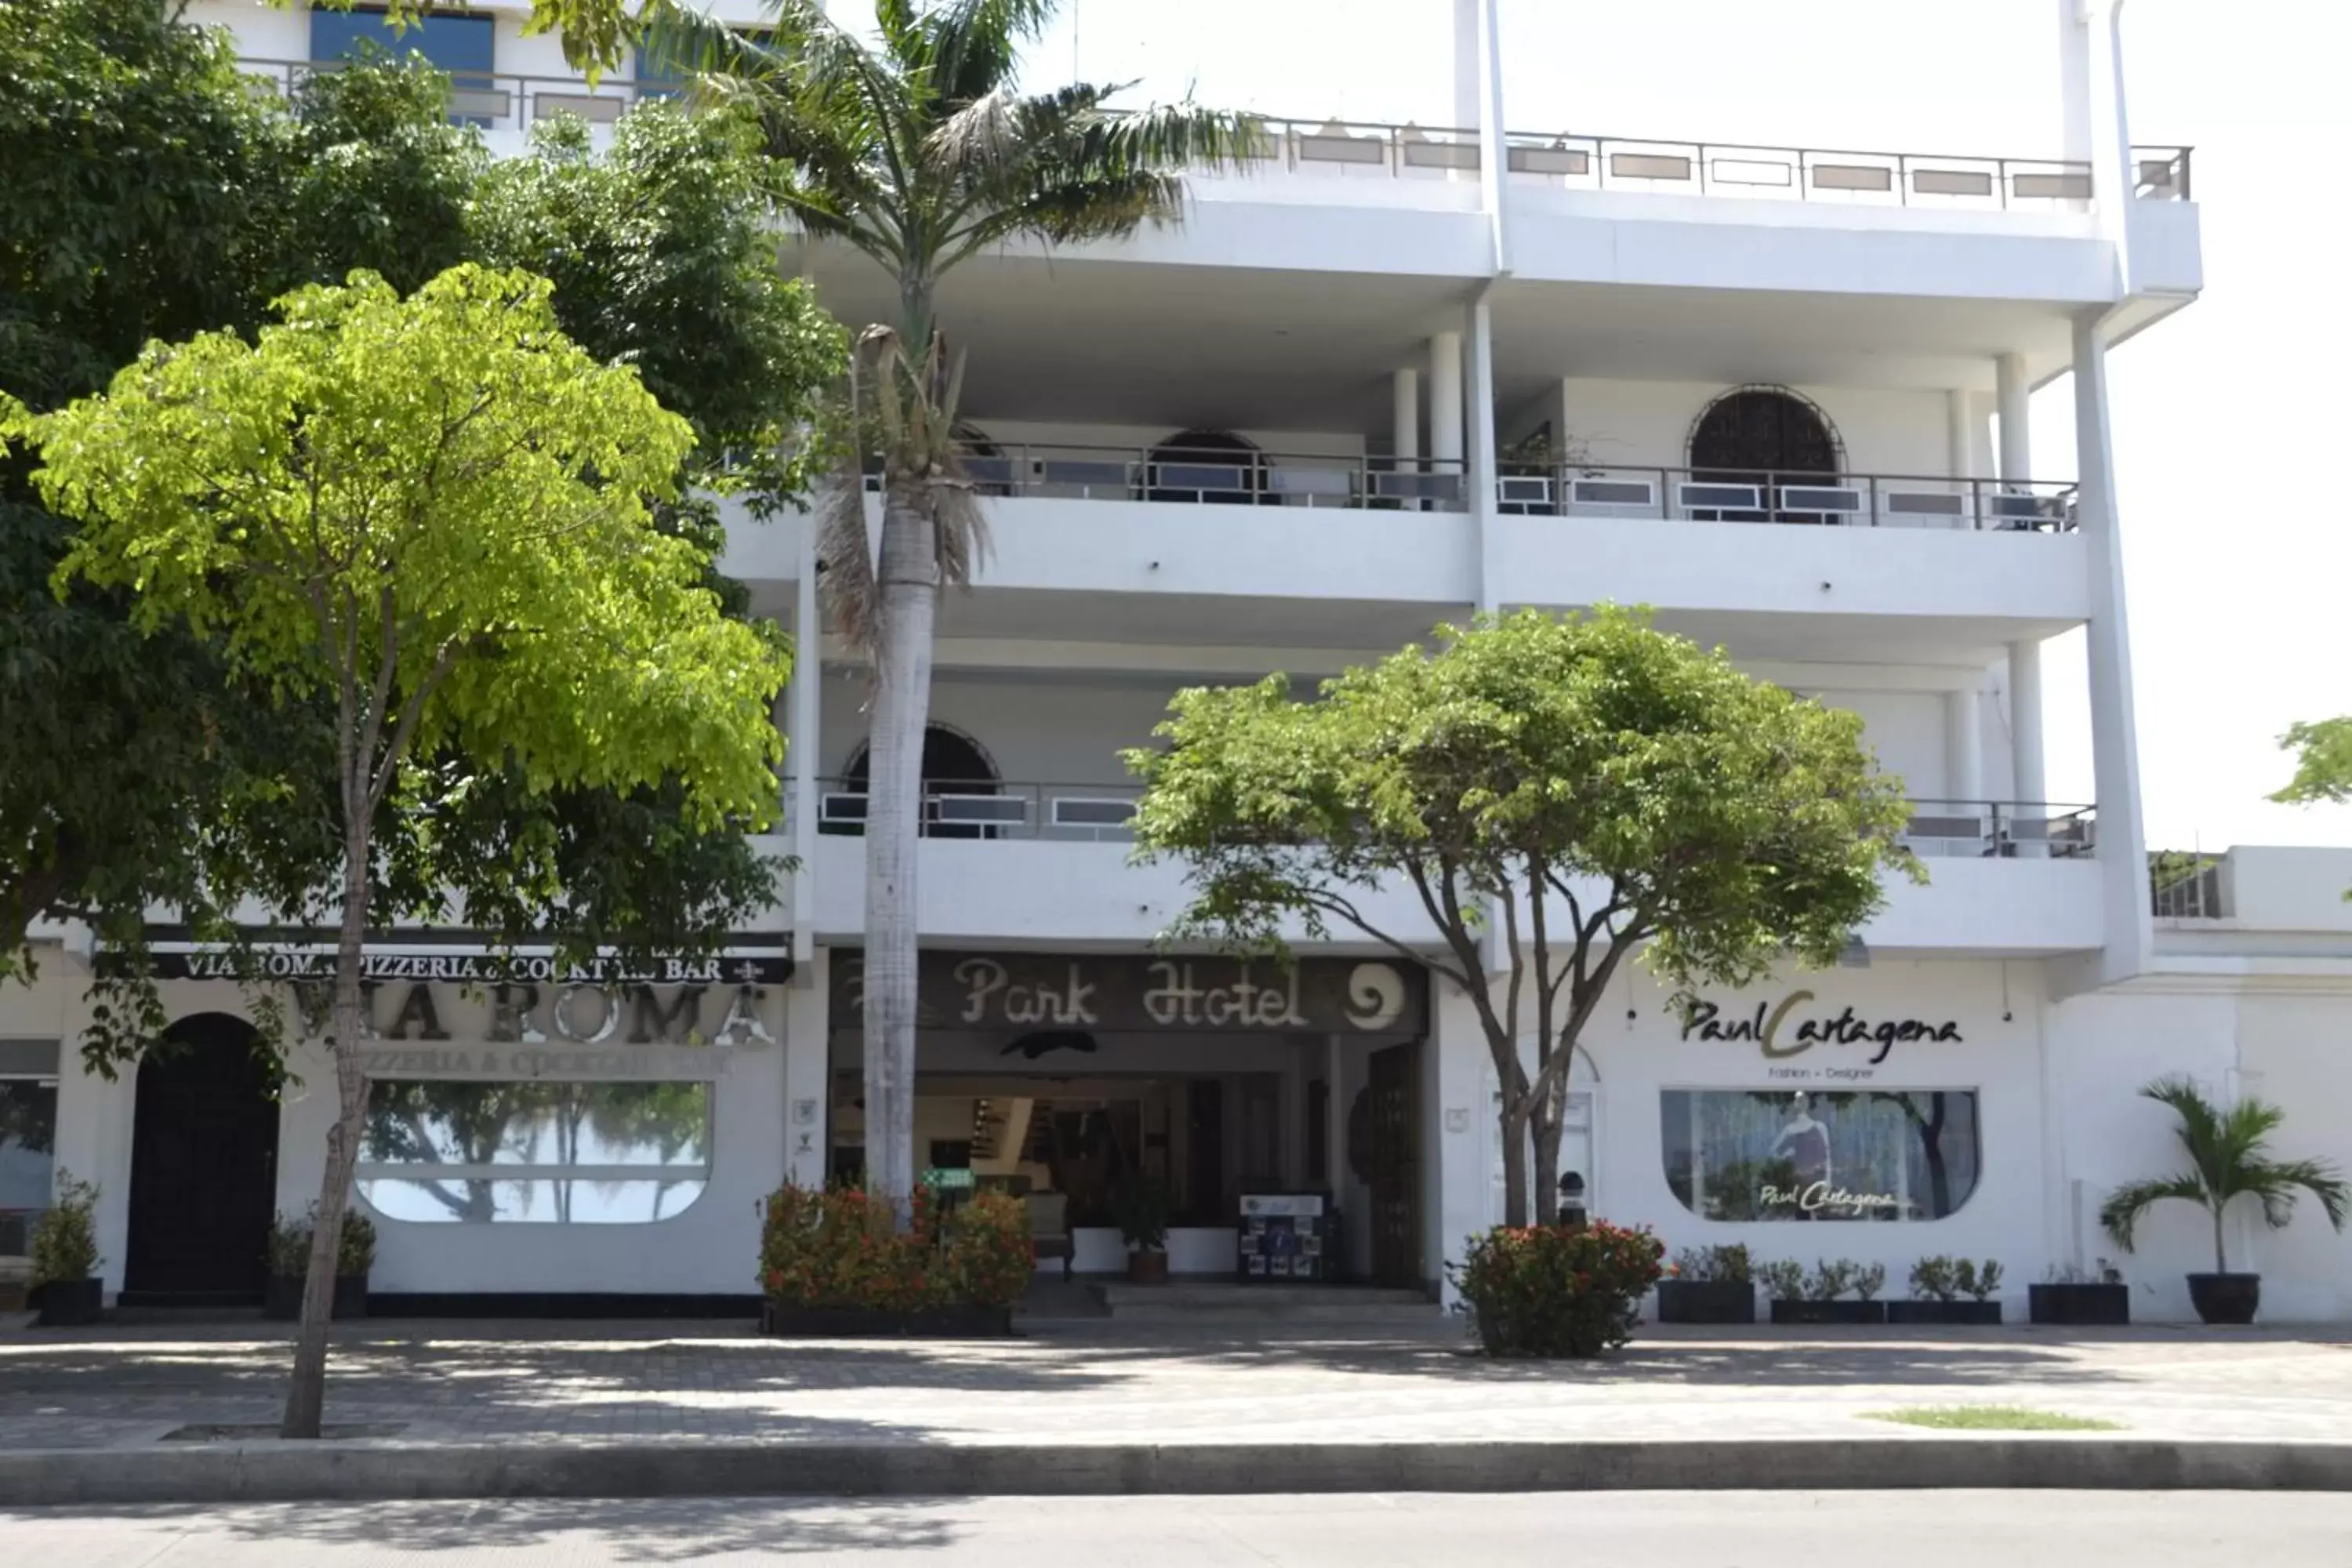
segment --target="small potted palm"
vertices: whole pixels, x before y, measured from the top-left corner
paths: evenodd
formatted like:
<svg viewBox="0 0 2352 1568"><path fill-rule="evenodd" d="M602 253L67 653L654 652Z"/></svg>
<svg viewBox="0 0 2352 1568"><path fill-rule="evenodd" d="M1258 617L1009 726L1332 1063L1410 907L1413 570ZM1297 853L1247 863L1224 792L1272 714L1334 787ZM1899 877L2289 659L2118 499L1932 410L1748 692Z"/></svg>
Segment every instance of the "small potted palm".
<svg viewBox="0 0 2352 1568"><path fill-rule="evenodd" d="M1128 1279L1134 1284L1164 1284L1168 1278L1167 1239L1169 1213L1167 1192L1159 1182L1139 1174L1126 1182L1118 1192L1115 1204L1115 1218L1128 1249Z"/></svg>
<svg viewBox="0 0 2352 1568"><path fill-rule="evenodd" d="M1676 1257L1671 1276L1657 1284L1659 1321L1666 1323L1706 1324L1752 1324L1756 1318L1756 1290L1753 1258L1746 1245L1730 1244L1683 1249Z"/></svg>
<svg viewBox="0 0 2352 1568"><path fill-rule="evenodd" d="M2188 1168L2165 1177L2128 1184L2111 1193L2099 1212L2102 1224L2119 1247L2131 1251L2137 1224L2154 1204L2175 1199L2196 1204L2210 1214L2215 1253L2215 1271L2187 1276L2190 1296L2201 1321L2209 1324L2251 1324L2259 1308L2260 1275L2229 1269L2224 1223L2229 1206L2239 1197L2254 1197L2268 1226L2281 1229L2289 1223L2301 1193L2317 1198L2330 1224L2340 1234L2352 1204L2352 1190L2335 1165L2320 1159L2281 1160L2270 1152L2270 1137L2284 1121L2284 1110L2251 1096L2225 1108L2209 1100L2187 1077L2170 1077L2147 1084L2140 1094L2170 1109L2179 1120L2177 1132L2189 1160Z"/></svg>
<svg viewBox="0 0 2352 1568"><path fill-rule="evenodd" d="M55 1203L37 1218L31 1237L32 1282L39 1296L39 1323L47 1327L80 1327L98 1323L101 1319L103 1281L96 1273L100 1262L95 1226L95 1207L100 1191L95 1184L78 1180L60 1166L58 1174Z"/></svg>

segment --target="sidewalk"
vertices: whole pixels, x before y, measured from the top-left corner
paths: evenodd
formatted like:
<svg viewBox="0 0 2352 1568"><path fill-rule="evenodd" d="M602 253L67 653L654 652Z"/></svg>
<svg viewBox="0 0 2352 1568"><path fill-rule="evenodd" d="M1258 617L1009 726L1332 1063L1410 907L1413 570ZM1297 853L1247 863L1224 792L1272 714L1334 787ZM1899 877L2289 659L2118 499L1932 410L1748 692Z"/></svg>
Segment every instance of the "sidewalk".
<svg viewBox="0 0 2352 1568"><path fill-rule="evenodd" d="M2134 1439L2352 1443L2352 1336L2336 1330L2001 1330L1948 1332L1651 1329L1622 1352L1592 1363L1492 1363L1465 1353L1459 1327L1433 1322L1425 1334L1353 1336L1339 1329L1275 1340L1165 1324L1036 1322L1026 1338L1003 1342L799 1342L758 1338L738 1324L404 1321L341 1326L330 1373L328 1420L403 1446L678 1441L1085 1447L1816 1439L1916 1442L1951 1436L1860 1417L1906 1405L2005 1404L2118 1422ZM144 1448L185 1426L275 1426L290 1347L259 1325L187 1329L126 1328L0 1335L0 1451Z"/></svg>

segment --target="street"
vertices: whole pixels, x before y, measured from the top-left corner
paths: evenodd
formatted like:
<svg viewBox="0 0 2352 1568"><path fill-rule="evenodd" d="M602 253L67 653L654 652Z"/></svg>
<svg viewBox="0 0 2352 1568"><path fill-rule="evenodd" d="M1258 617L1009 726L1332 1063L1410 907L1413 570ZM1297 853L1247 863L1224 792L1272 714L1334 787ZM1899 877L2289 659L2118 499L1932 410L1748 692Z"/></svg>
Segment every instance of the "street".
<svg viewBox="0 0 2352 1568"><path fill-rule="evenodd" d="M0 1512L0 1562L85 1568L586 1568L599 1564L941 1563L977 1568L1106 1563L1123 1568L1382 1568L1451 1563L1571 1563L1668 1568L2070 1568L2080 1563L2129 1562L2136 1568L2205 1568L2228 1561L2261 1562L2264 1568L2343 1568L2352 1537L2352 1496L2284 1493L1837 1492L1608 1493L1482 1497L1433 1495L1235 1498L999 1499L873 1501L731 1500L503 1501Z"/></svg>

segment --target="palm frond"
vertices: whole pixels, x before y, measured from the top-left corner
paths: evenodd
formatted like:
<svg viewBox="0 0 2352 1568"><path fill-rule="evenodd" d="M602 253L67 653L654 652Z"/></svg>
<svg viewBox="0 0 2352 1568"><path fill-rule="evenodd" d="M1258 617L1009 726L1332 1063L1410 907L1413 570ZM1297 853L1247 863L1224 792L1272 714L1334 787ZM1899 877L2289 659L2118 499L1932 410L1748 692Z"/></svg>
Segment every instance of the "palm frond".
<svg viewBox="0 0 2352 1568"><path fill-rule="evenodd" d="M924 147L930 165L952 181L971 184L994 184L1016 163L1022 151L1016 112L1018 100L1007 89L985 94L962 105L929 132Z"/></svg>
<svg viewBox="0 0 2352 1568"><path fill-rule="evenodd" d="M869 654L879 644L880 600L866 521L864 479L859 455L853 447L822 485L814 525L818 529L817 552L824 571L819 580L820 595L829 616L851 647Z"/></svg>
<svg viewBox="0 0 2352 1568"><path fill-rule="evenodd" d="M949 0L923 15L922 25L930 43L929 65L936 90L947 101L966 103L1009 88L1016 76L1020 47L1041 37L1060 9L1059 0Z"/></svg>
<svg viewBox="0 0 2352 1568"><path fill-rule="evenodd" d="M2352 1184L2347 1184L2335 1165L2320 1158L2263 1163L2247 1173L2248 1179L2241 1190L2260 1198L2266 1221L2273 1228L2284 1228L2291 1219L2300 1193L2308 1193L2318 1200L2332 1227L2340 1233L2346 1226L2348 1205L2352 1205Z"/></svg>
<svg viewBox="0 0 2352 1568"><path fill-rule="evenodd" d="M2126 1253L2133 1248L2137 1225L2149 1207L2161 1201L2177 1199L2204 1205L2207 1202L2207 1191L2197 1173L2183 1172L2168 1177L2126 1184L2112 1192L2099 1208L2101 1226Z"/></svg>

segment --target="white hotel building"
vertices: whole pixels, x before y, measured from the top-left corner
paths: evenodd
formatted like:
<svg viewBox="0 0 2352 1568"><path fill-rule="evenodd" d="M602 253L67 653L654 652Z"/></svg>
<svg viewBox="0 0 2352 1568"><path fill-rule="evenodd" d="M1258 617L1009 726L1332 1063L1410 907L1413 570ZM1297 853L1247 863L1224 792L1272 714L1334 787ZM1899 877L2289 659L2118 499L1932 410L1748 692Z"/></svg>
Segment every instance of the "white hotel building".
<svg viewBox="0 0 2352 1568"><path fill-rule="evenodd" d="M1156 970L1154 939L1187 896L1181 868L1130 864L1120 748L1143 743L1177 689L1284 670L1306 684L1483 610L1636 603L1755 673L1862 713L1880 758L1909 783L1928 884L1897 881L1846 965L1710 998L1721 1023L1782 1016L1770 1052L1746 1029L1688 1030L1637 973L1588 1034L1565 1157L1593 1212L1687 1245L1745 1241L1760 1256L1884 1262L1895 1284L1923 1254L2000 1258L2011 1287L2114 1256L2143 1319L2186 1316L2185 1269L2210 1268L2210 1233L2193 1212L2158 1213L2127 1258L2097 1233L2101 1194L2173 1163L2168 1120L2132 1091L2165 1070L2284 1101L2290 1151L2352 1156L2340 1117L2352 1000L2352 857L2237 850L2154 918L2141 821L2105 357L2196 299L2202 275L2188 150L2134 142L2107 0L2052 0L2063 133L2033 159L1824 152L1579 136L1503 100L1490 5L1457 0L1454 128L1276 121L1247 174L1197 178L1187 221L1119 244L979 257L945 283L942 322L971 353L965 407L997 547L977 584L942 611L919 908L926 963L917 1156L1069 1193L1081 1272L1119 1267L1105 1200L1122 1171L1150 1171L1173 1188L1177 1271L1234 1275L1244 1194L1320 1193L1339 1213L1326 1273L1440 1294L1444 1261L1499 1213L1492 1068L1468 1002L1362 944L1307 948L1296 988L1244 996L1223 960ZM381 1310L737 1310L752 1290L760 1194L856 1168L861 1152L855 968L863 917L863 677L818 626L810 531L744 522L725 562L810 652L786 700L791 810L774 847L799 858L772 919L701 994L673 984L469 998L428 937L385 943L376 1071L425 1112L371 1144L361 1189L383 1232L373 1284ZM55 1160L99 1182L109 1289L156 1302L255 1289L247 1238L314 1193L328 1104L322 1063L278 1110L238 1078L239 994L222 981L173 980L166 997L201 1048L110 1085L77 1071L88 941L65 931L34 986L0 998L1 1091L52 1100ZM498 3L408 36L460 75L454 106L502 147L558 109L607 122L647 86L617 75L590 89ZM2277 1320L2352 1318L2352 1254L2310 1206L2282 1233L2237 1215L2231 1237ZM2042 647L2085 631L2095 800L2046 799ZM257 62L331 58L367 19L198 0ZM851 324L887 316L895 295L862 258L822 249L803 260L825 304ZM1885 1200L1852 1224L1759 1196L1759 1173L1782 1160ZM1921 1020L1930 1038L1790 1048L1800 1023L1849 1016L1868 1026ZM2032 447L2027 397L2054 381L2074 389L2074 449ZM48 1158L14 1148L0 1204L37 1205ZM499 1082L585 1085L501 1121ZM580 1115L606 1084L655 1116Z"/></svg>

